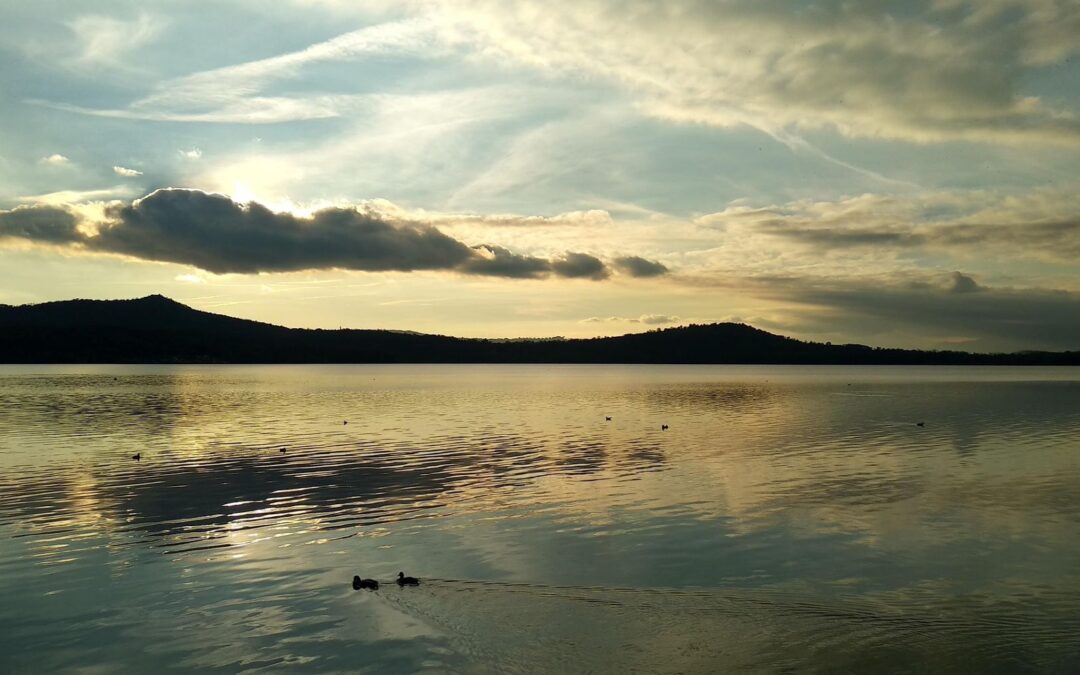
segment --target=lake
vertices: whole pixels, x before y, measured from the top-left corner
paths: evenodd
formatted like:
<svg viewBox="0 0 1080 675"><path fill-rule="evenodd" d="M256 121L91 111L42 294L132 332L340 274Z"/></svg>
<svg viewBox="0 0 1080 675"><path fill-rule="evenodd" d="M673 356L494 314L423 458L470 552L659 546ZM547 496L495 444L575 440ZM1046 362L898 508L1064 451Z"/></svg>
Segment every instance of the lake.
<svg viewBox="0 0 1080 675"><path fill-rule="evenodd" d="M0 672L413 672L1066 673L1080 669L1080 369L926 367L362 365L354 366L0 366ZM351 589L356 574L382 581L377 592ZM416 589L390 583L399 571L422 578Z"/></svg>

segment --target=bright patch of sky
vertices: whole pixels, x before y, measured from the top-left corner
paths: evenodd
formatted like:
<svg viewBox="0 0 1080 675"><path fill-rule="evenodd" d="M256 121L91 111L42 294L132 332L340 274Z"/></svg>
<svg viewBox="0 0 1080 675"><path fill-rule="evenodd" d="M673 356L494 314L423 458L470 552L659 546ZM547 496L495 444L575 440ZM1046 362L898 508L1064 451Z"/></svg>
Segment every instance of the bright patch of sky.
<svg viewBox="0 0 1080 675"><path fill-rule="evenodd" d="M1073 0L927 0L912 2L516 0L218 2L44 1L5 5L0 40L0 302L22 303L75 297L130 297L158 292L206 309L290 325L380 327L477 336L608 335L694 321L740 320L800 338L946 348L960 336L971 349L1080 348L1080 121L1080 5ZM277 233L252 229L264 209ZM249 251L232 247L230 234L251 238ZM979 307L957 325L957 307Z"/></svg>

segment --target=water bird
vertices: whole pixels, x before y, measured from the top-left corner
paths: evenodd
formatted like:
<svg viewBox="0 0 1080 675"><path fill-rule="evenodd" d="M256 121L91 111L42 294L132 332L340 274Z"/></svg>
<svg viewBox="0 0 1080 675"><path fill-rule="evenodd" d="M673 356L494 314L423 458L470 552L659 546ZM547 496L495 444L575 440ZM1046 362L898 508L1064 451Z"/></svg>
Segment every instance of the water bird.
<svg viewBox="0 0 1080 675"><path fill-rule="evenodd" d="M366 589L369 590L378 590L379 586L379 581L372 579L363 579L358 576L354 576L352 582L352 586L354 590Z"/></svg>
<svg viewBox="0 0 1080 675"><path fill-rule="evenodd" d="M281 447L279 451L282 453L284 453L286 452L286 448L285 447Z"/></svg>
<svg viewBox="0 0 1080 675"><path fill-rule="evenodd" d="M668 429L670 427L666 424L662 424L661 426L661 430L663 431Z"/></svg>
<svg viewBox="0 0 1080 675"><path fill-rule="evenodd" d="M613 417L607 416L605 418L606 421L611 421Z"/></svg>
<svg viewBox="0 0 1080 675"><path fill-rule="evenodd" d="M132 456L132 459L137 461L141 460L141 453L137 453Z"/></svg>
<svg viewBox="0 0 1080 675"><path fill-rule="evenodd" d="M344 422L343 420L343 425L347 425L348 423L348 422L346 419Z"/></svg>
<svg viewBox="0 0 1080 675"><path fill-rule="evenodd" d="M399 574L396 583L400 586L418 586L420 582L417 578L409 576L405 576L404 573L399 571Z"/></svg>
<svg viewBox="0 0 1080 675"><path fill-rule="evenodd" d="M921 422L921 421L916 423L916 426L921 427L925 427L925 422Z"/></svg>

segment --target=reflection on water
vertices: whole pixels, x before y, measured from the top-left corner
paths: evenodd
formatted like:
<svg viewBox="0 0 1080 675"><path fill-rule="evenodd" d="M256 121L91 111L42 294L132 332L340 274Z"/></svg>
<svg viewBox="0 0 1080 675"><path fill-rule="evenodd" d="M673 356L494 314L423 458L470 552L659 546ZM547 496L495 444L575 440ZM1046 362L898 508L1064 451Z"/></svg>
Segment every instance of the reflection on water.
<svg viewBox="0 0 1080 675"><path fill-rule="evenodd" d="M643 672L1071 672L1080 667L1080 372L1074 369L500 366L200 367L24 367L0 368L0 672L284 669L290 671ZM425 579L420 588L355 593L349 585L354 573L390 581L400 569Z"/></svg>

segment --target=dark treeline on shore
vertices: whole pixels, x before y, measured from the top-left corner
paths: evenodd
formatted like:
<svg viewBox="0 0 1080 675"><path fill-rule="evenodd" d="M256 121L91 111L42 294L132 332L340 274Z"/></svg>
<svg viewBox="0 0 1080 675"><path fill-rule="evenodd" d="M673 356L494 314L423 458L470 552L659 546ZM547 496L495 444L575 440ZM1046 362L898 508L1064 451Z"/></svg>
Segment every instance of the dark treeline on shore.
<svg viewBox="0 0 1080 675"><path fill-rule="evenodd" d="M745 325L729 323L687 326L613 337L557 340L484 340L379 330L350 330L294 329L198 311L159 295L139 299L108 301L75 300L22 306L0 306L0 362L9 363L666 363L924 365L1080 365L1080 351L995 354L874 348L862 345L837 345L806 342L780 336Z"/></svg>

